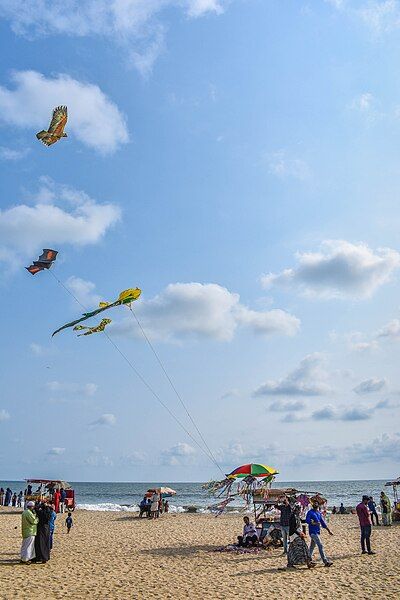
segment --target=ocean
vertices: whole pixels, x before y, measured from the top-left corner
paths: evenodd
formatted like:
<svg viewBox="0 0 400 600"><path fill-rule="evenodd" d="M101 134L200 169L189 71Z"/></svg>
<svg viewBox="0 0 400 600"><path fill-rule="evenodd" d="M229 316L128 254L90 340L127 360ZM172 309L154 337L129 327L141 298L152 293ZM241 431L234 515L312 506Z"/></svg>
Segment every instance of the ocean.
<svg viewBox="0 0 400 600"><path fill-rule="evenodd" d="M70 482L74 489L78 508L87 510L110 511L137 511L139 503L147 489L166 485L176 490L177 495L169 499L170 512L185 512L189 506L195 506L200 512L207 511L207 506L216 502L214 498L209 496L202 488L202 483L182 483L164 482L146 483ZM293 487L301 491L318 492L328 499L328 507L339 506L342 501L345 506L356 506L360 501L363 494L372 495L378 504L380 492L384 489L385 480L356 480L352 481L299 481L275 482L274 487ZM14 491L18 492L25 489L27 483L14 481L0 482L0 487L9 487ZM243 503L232 503L229 508L234 510L243 507ZM392 497L391 488L386 488L386 492Z"/></svg>

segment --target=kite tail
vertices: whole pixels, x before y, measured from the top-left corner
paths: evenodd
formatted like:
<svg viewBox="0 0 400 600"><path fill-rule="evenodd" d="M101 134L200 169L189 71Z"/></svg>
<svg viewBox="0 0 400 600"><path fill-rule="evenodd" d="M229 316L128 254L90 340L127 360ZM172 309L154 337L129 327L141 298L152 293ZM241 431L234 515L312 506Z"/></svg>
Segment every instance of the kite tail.
<svg viewBox="0 0 400 600"><path fill-rule="evenodd" d="M47 132L44 130L41 131L36 134L37 139L41 140L42 139L46 136Z"/></svg>

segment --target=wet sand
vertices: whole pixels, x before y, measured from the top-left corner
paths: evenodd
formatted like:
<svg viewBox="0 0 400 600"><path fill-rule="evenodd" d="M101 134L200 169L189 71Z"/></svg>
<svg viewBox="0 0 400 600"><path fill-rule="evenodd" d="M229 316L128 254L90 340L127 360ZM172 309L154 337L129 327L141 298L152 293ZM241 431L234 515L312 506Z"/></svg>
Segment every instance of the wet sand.
<svg viewBox="0 0 400 600"><path fill-rule="evenodd" d="M331 568L325 568L319 560L314 570L299 567L294 571L280 571L286 563L281 550L261 551L257 556L214 552L215 547L233 542L243 526L241 515L212 516L192 514L164 515L156 521L140 519L133 513L123 513L76 511L74 515L74 527L68 536L64 525L65 515L58 516L51 561L47 565L19 565L20 531L20 513L12 509L0 508L1 545L0 550L0 599L18 598L22 600L35 598L56 599L175 599L188 598L202 600L246 598L293 599L399 599L400 579L399 559L400 551L400 526L374 528L371 542L377 556L360 555L359 530L355 515L332 516L330 524L335 536L323 535L327 555L335 562Z"/></svg>

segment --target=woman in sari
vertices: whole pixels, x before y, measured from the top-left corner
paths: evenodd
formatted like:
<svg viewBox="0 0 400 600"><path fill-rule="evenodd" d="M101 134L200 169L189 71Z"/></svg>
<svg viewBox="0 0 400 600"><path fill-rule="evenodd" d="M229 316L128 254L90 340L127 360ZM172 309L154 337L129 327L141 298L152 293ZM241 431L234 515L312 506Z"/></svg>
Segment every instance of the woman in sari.
<svg viewBox="0 0 400 600"><path fill-rule="evenodd" d="M288 568L293 568L297 565L302 564L306 564L309 569L316 565L312 562L308 546L305 540L305 535L302 530L300 518L300 506L296 505L292 511L289 522L289 541L290 541L287 558L288 562Z"/></svg>

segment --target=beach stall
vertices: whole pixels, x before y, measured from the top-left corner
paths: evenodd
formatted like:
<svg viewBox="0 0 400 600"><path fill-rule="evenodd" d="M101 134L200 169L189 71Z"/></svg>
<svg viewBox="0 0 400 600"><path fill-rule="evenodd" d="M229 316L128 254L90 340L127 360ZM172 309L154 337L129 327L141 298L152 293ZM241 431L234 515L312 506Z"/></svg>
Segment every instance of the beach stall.
<svg viewBox="0 0 400 600"><path fill-rule="evenodd" d="M49 503L53 502L53 497L56 490L64 489L66 493L66 496L64 504L67 511L73 511L75 508L75 493L71 486L68 482L61 480L38 479L29 478L31 479L26 479L28 490L30 489L32 493L25 495L25 501L32 501L37 502L37 501ZM34 486L38 486L35 490Z"/></svg>
<svg viewBox="0 0 400 600"><path fill-rule="evenodd" d="M384 487L392 487L393 491L394 500L394 504L392 513L392 517L394 521L400 521L400 503L398 491L400 484L400 477L398 477L398 478L392 481L387 482Z"/></svg>

